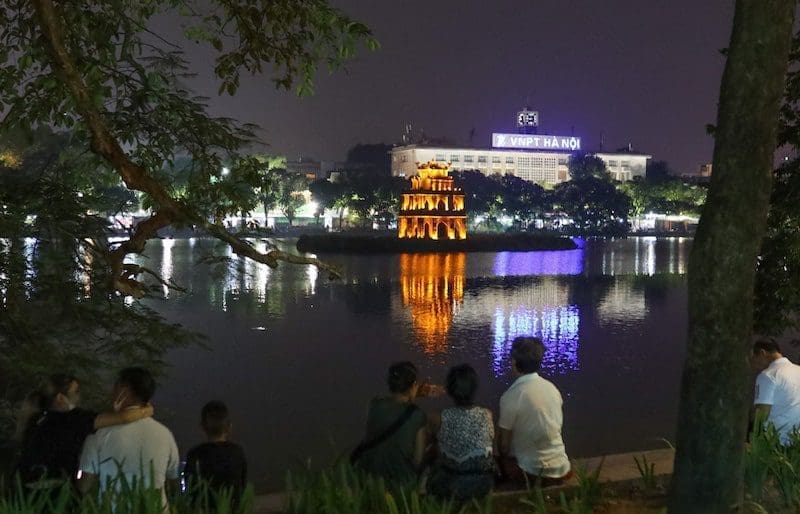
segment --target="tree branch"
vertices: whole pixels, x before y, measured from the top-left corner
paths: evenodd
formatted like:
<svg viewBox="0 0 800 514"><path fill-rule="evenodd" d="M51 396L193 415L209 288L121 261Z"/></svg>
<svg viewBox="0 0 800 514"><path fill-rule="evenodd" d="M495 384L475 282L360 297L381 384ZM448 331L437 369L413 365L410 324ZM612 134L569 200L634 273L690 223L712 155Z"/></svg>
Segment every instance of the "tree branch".
<svg viewBox="0 0 800 514"><path fill-rule="evenodd" d="M109 262L113 273L114 287L121 292L135 296L143 294L143 287L134 278L124 273L123 261L126 254L143 252L146 241L160 229L178 221L189 223L202 227L208 234L229 244L235 253L275 268L279 261L301 264L311 264L328 271L331 278L341 276L336 269L318 260L275 250L264 253L259 252L246 242L226 231L222 226L212 223L171 197L165 188L141 166L133 161L124 151L109 127L104 114L93 102L89 90L65 44L64 27L52 0L32 0L41 30L41 38L49 54L54 71L67 88L75 103L77 111L87 125L91 140L90 149L111 164L128 188L149 194L158 208L151 218L137 225L134 236L109 253Z"/></svg>

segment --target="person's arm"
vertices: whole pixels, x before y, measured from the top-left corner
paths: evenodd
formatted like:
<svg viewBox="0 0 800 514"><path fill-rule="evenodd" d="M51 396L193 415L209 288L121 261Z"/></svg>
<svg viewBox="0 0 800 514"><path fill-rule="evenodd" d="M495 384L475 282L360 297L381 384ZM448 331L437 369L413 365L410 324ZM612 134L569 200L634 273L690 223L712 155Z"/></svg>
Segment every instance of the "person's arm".
<svg viewBox="0 0 800 514"><path fill-rule="evenodd" d="M99 484L99 479L98 475L99 469L98 459L99 453L98 441L95 435L89 435L84 442L79 461L79 470L77 487L82 495L94 494Z"/></svg>
<svg viewBox="0 0 800 514"><path fill-rule="evenodd" d="M414 465L416 469L420 469L424 457L427 444L427 427L423 425L417 432L415 440L414 455Z"/></svg>
<svg viewBox="0 0 800 514"><path fill-rule="evenodd" d="M90 473L81 471L81 475L79 479L77 484L79 492L84 496L94 494L98 487L99 483L99 479L97 474Z"/></svg>
<svg viewBox="0 0 800 514"><path fill-rule="evenodd" d="M516 416L516 411L512 407L510 396L504 395L500 398L500 403L498 423L497 440L498 451L501 456L509 455L511 450L512 430Z"/></svg>
<svg viewBox="0 0 800 514"><path fill-rule="evenodd" d="M512 431L498 426L497 442L499 454L502 456L509 455L511 447Z"/></svg>
<svg viewBox="0 0 800 514"><path fill-rule="evenodd" d="M171 433L170 436L169 447L170 445L169 453L165 475L166 481L165 485L167 494L172 495L176 495L180 493L180 457L174 437Z"/></svg>
<svg viewBox="0 0 800 514"><path fill-rule="evenodd" d="M153 406L149 404L145 406L127 409L119 412L111 412L98 414L95 418L94 423L94 429L96 430L107 427L131 423L147 417L152 417L154 411Z"/></svg>
<svg viewBox="0 0 800 514"><path fill-rule="evenodd" d="M435 438L437 436L439 429L441 425L441 413L437 412L433 412L428 415L428 430L431 438Z"/></svg>
<svg viewBox="0 0 800 514"><path fill-rule="evenodd" d="M754 423L764 424L768 418L771 411L771 407L774 403L774 399L776 384L772 378L762 372L756 377L753 413Z"/></svg>
<svg viewBox="0 0 800 514"><path fill-rule="evenodd" d="M22 403L18 412L16 423L15 432L13 438L14 442L22 442L25 437L28 430L35 422L36 417L41 415L42 411L30 398L25 398Z"/></svg>
<svg viewBox="0 0 800 514"><path fill-rule="evenodd" d="M763 423L768 419L770 414L772 405L766 404L755 404L753 410L753 416L754 422L758 422Z"/></svg>

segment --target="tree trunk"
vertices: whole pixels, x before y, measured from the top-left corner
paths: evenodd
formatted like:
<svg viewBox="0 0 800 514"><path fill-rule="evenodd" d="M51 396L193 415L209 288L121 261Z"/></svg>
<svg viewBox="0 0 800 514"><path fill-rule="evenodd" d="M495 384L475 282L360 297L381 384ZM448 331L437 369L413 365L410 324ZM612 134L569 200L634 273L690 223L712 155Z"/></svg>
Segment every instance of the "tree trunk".
<svg viewBox="0 0 800 514"><path fill-rule="evenodd" d="M791 40L795 0L738 0L736 4L731 40L720 90L711 186L694 242L688 270L689 345L683 372L674 473L668 512L684 514L728 512L742 500L742 480L750 382L749 361L753 321L753 288L757 257L766 226L779 113Z"/></svg>

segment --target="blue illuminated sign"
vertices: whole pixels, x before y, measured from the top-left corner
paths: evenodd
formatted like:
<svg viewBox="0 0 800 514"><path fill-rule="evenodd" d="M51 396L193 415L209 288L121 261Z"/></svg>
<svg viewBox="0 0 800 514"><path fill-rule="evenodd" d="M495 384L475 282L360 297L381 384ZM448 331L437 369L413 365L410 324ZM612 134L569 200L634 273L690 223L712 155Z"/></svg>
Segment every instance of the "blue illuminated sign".
<svg viewBox="0 0 800 514"><path fill-rule="evenodd" d="M536 150L556 150L577 151L581 150L581 141L579 137L568 137L562 136L542 135L514 134L492 133L492 147L497 148L525 149Z"/></svg>

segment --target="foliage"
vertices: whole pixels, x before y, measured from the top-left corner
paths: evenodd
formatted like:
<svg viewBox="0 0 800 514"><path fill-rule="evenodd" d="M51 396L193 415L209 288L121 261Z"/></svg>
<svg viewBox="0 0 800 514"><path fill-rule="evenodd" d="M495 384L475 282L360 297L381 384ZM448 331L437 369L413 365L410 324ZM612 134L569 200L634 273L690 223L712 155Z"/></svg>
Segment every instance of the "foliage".
<svg viewBox="0 0 800 514"><path fill-rule="evenodd" d="M645 178L648 183L655 184L670 180L670 179L675 177L675 175L666 161L660 160L649 160L647 164Z"/></svg>
<svg viewBox="0 0 800 514"><path fill-rule="evenodd" d="M381 227L386 228L396 218L399 207L401 193L408 188L408 181L401 177L393 177L381 174L373 170L342 171L338 180L334 182L328 179L322 179L312 182L309 188L313 197L318 203L321 208L339 209L340 219L346 209L355 216L362 226L367 227L374 223Z"/></svg>
<svg viewBox="0 0 800 514"><path fill-rule="evenodd" d="M141 252L146 240L168 225L195 225L230 245L236 253L274 267L280 261L312 263L308 260L273 249L261 254L217 223L227 213L252 211L256 202L255 188L261 185L262 161L242 154L245 147L256 140L253 126L207 114L205 98L197 97L184 84L192 76L180 45L190 42L207 45L214 51L214 74L220 84L220 93L235 94L242 73L260 74L266 71L277 87L288 89L296 85L299 93L311 93L311 81L320 62L333 69L352 57L356 46L363 41L371 48L378 46L367 28L321 0L298 2L287 0L246 2L157 0L146 2L103 0L73 3L48 0L12 0L0 6L0 109L6 113L0 129L47 127L72 130L83 151L92 151L123 180L127 188L141 192L143 203L154 211L152 217L134 226L130 240L114 248L105 247L116 290L139 298L143 293L137 275L124 266L125 255ZM180 17L184 40L171 41L149 29L152 19L166 14ZM223 167L231 171L223 181ZM184 167L176 164L184 156Z"/></svg>
<svg viewBox="0 0 800 514"><path fill-rule="evenodd" d="M558 184L553 191L556 211L564 214L573 220L576 231L580 234L593 234L618 235L627 233L627 219L630 208L630 202L627 195L619 191L610 180L586 176Z"/></svg>
<svg viewBox="0 0 800 514"><path fill-rule="evenodd" d="M571 180L580 180L590 178L594 178L602 180L610 180L610 176L604 161L596 156L585 154L577 154L570 157L568 164L569 175Z"/></svg>
<svg viewBox="0 0 800 514"><path fill-rule="evenodd" d="M653 490L658 487L658 483L655 472L655 463L648 462L647 455L643 453L641 460L638 457L634 456L634 461L643 483L644 490Z"/></svg>
<svg viewBox="0 0 800 514"><path fill-rule="evenodd" d="M502 204L503 212L512 219L519 228L526 229L537 218L541 218L552 204L549 200L547 193L541 185L507 174L500 179L502 190Z"/></svg>
<svg viewBox="0 0 800 514"><path fill-rule="evenodd" d="M793 149L794 156L775 170L766 235L761 246L755 286L755 298L754 327L757 334L776 336L798 327L800 308L800 157L797 152L800 147L800 70L797 66L800 61L800 33L794 39L779 128L779 145Z"/></svg>
<svg viewBox="0 0 800 514"><path fill-rule="evenodd" d="M289 224L292 225L296 212L300 208L305 204L305 199L302 195L301 192L307 189L308 182L305 176L300 173L283 169L277 169L272 171L275 177L272 187L277 188L277 195L276 202L287 219Z"/></svg>
<svg viewBox="0 0 800 514"><path fill-rule="evenodd" d="M5 495L0 495L0 514L163 514L162 496L160 490L144 488L137 484L130 484L121 476L119 491L110 490L98 495L79 495L70 482L57 489L43 488L39 490L23 492L18 484ZM197 503L189 491L171 496L169 500L169 512L175 514L245 514L253 511L254 490L250 485L239 498L234 499L230 491L212 492L204 498L211 499L216 508L208 509L208 501ZM198 484L195 488L208 490L208 484Z"/></svg>
<svg viewBox="0 0 800 514"><path fill-rule="evenodd" d="M495 222L502 212L503 194L501 179L499 175L487 176L477 170L465 170L452 173L455 185L463 190L465 194L465 203L467 211L468 221L474 226L476 216L482 216Z"/></svg>
<svg viewBox="0 0 800 514"><path fill-rule="evenodd" d="M332 514L462 514L490 512L491 499L460 506L455 505L450 502L441 502L429 496L422 497L413 489L387 485L383 479L361 473L343 462L330 469L318 471L303 470L296 474L289 474L287 480L287 498L284 510L285 514L316 514L322 512Z"/></svg>
<svg viewBox="0 0 800 514"><path fill-rule="evenodd" d="M800 507L800 433L796 430L791 433L787 444L782 444L778 431L772 423L765 423L763 416L755 421L744 463L744 484L747 497L755 502L761 502L766 498L768 489L774 487L779 492L785 506L796 509Z"/></svg>
<svg viewBox="0 0 800 514"><path fill-rule="evenodd" d="M164 321L151 307L139 301L128 301L111 290L108 269L103 264L104 252L96 250L108 243L109 229L108 219L94 214L108 204L103 190L118 181L115 175L98 171L94 181L86 171L97 165L96 160L74 150L68 135L39 130L33 136L34 143L19 154L16 168L0 167L0 317L0 440L5 447L10 441L13 405L37 386L42 378L57 371L71 372L81 378L89 401L99 396L109 374L130 363L144 365L156 372L163 368L162 355L170 348L198 340L197 336ZM161 291L162 283L148 284L148 290ZM6 465L10 460L0 459Z"/></svg>
<svg viewBox="0 0 800 514"><path fill-rule="evenodd" d="M349 164L363 166L376 172L381 175L389 176L391 173L391 152L393 145L382 143L365 144L359 143L348 150L346 159Z"/></svg>
<svg viewBox="0 0 800 514"><path fill-rule="evenodd" d="M630 198L631 205L630 214L636 216L649 212L656 212L662 214L687 215L698 216L705 201L706 189L703 185L687 183L675 177L663 179L657 182L653 182L636 177L632 180L620 183L617 187Z"/></svg>

